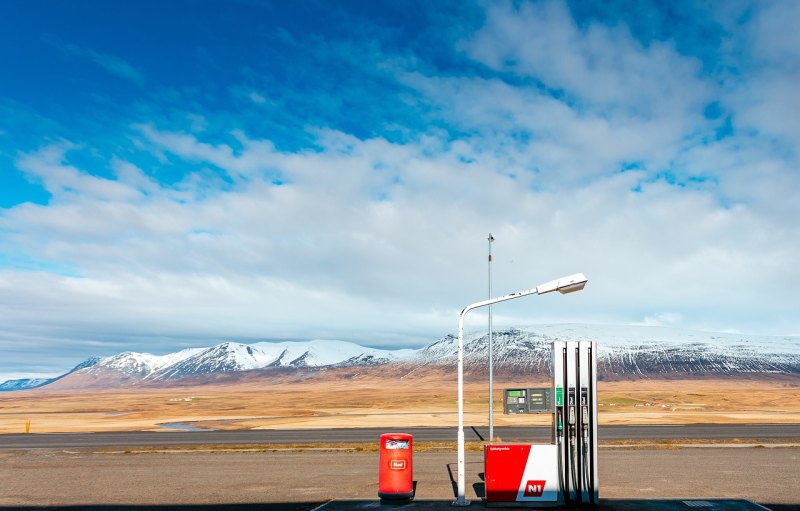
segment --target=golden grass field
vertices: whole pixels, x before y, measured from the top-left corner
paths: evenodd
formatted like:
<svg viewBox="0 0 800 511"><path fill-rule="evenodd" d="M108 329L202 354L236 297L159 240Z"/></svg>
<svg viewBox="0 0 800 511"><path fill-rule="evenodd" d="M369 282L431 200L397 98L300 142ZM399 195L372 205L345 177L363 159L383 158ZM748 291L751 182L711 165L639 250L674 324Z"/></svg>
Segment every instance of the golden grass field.
<svg viewBox="0 0 800 511"><path fill-rule="evenodd" d="M180 422L203 428L215 429L373 427L451 426L456 424L456 385L452 374L434 374L423 377L396 378L374 372L338 377L334 374L306 379L257 378L229 383L175 386L167 388L135 388L107 390L53 390L41 389L0 394L0 433L22 433L30 420L30 433L141 430L162 430L160 423ZM599 414L601 424L751 423L773 423L800 422L800 378L784 378L776 381L740 379L603 381L598 384ZM485 377L469 376L465 388L465 423L478 426L487 424L488 385ZM501 399L503 387L544 386L546 381L510 381L498 378L495 383L495 425L522 425L549 424L550 418L544 415L502 415Z"/></svg>

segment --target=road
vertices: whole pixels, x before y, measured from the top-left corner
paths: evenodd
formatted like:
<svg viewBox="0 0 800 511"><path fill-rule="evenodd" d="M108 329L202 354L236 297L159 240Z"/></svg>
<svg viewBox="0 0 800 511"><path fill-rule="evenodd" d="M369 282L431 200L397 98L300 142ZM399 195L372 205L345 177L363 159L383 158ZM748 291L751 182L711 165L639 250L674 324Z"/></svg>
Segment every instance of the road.
<svg viewBox="0 0 800 511"><path fill-rule="evenodd" d="M375 441L388 430L381 428L274 430L208 431L167 431L40 434L10 434L0 435L0 449L107 447L218 444L269 444L359 442ZM606 425L599 428L600 441L686 439L780 439L796 441L800 440L800 424L699 424L695 425ZM495 427L496 434L505 441L549 441L549 427ZM403 432L413 434L416 441L455 441L455 428L437 428L404 428ZM468 440L480 440L487 435L485 427L468 427L465 431Z"/></svg>

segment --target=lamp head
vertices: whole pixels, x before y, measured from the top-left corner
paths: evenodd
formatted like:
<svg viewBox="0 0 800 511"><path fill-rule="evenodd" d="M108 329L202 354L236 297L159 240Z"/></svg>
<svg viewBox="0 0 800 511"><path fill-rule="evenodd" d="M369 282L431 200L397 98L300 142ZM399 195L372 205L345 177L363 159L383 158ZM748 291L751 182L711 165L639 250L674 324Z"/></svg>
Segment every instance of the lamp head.
<svg viewBox="0 0 800 511"><path fill-rule="evenodd" d="M588 280L586 276L582 273L578 273L547 282L536 287L537 294L542 294L554 291L558 291L562 294L566 294L582 290Z"/></svg>
<svg viewBox="0 0 800 511"><path fill-rule="evenodd" d="M584 279L584 281L571 284L558 288L558 291L562 294L566 294L579 291L584 289L586 282Z"/></svg>

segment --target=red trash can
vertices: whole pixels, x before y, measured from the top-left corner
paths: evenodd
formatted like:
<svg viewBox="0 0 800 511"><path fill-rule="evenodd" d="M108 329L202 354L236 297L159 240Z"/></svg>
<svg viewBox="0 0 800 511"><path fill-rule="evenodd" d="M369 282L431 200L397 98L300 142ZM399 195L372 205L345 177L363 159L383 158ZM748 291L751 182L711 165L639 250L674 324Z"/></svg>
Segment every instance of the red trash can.
<svg viewBox="0 0 800 511"><path fill-rule="evenodd" d="M381 500L410 500L414 497L412 455L412 447L413 435L401 433L387 433L380 436L379 473L379 480L378 495Z"/></svg>

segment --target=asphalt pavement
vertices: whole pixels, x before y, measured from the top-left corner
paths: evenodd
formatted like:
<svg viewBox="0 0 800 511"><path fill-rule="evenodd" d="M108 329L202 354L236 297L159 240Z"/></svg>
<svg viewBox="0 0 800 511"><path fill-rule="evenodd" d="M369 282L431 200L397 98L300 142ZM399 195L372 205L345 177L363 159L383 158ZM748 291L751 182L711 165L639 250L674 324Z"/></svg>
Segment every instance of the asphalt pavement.
<svg viewBox="0 0 800 511"><path fill-rule="evenodd" d="M206 431L141 431L84 433L20 434L0 434L0 449L108 447L141 446L249 444L284 444L366 442L377 441L380 435L389 431L384 428L335 428L331 429ZM600 427L598 434L601 441L693 439L717 440L721 439L800 440L800 424L693 424L685 425L605 425ZM548 427L495 427L495 434L505 441L550 441L550 431ZM412 434L416 441L456 441L456 427L421 427L416 428L403 428L401 432ZM468 427L464 430L467 440L479 441L488 436L486 427Z"/></svg>
<svg viewBox="0 0 800 511"><path fill-rule="evenodd" d="M378 503L379 458L376 452L266 450L257 452L185 450L143 454L127 453L120 449L30 449L0 451L0 511L35 511L45 509L65 511L311 511L332 498L338 501L318 511L364 509L346 505L354 499L368 500L372 511L410 511L426 507L382 506ZM673 510L698 511L746 511L721 505L719 499L748 499L764 504L774 511L800 510L800 487L797 483L800 452L795 448L744 448L716 447L685 449L603 449L599 456L600 501L632 504L624 507L614 506L617 511L655 511L659 508L642 505L657 499L675 499ZM438 450L414 453L413 470L417 502L436 500L448 504L454 498L455 452ZM467 452L465 459L466 494L476 511L485 509L479 498L485 493L483 452ZM597 511L609 510L609 506L600 506Z"/></svg>

